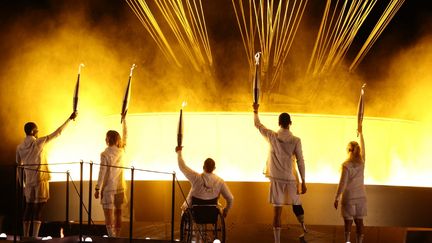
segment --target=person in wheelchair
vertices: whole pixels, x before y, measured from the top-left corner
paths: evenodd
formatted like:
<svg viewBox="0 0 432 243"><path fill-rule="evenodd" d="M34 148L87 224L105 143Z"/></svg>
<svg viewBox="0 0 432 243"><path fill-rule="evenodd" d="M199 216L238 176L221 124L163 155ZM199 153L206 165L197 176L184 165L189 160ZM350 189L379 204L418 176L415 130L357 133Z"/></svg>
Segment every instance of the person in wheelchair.
<svg viewBox="0 0 432 243"><path fill-rule="evenodd" d="M226 201L226 205L222 212L223 217L227 216L228 212L232 206L234 198L228 187L222 178L221 178L212 172L215 170L215 162L212 158L208 158L204 161L203 168L203 173L199 173L195 171L188 167L183 159L182 154L182 146L177 146L175 150L178 156L178 164L181 171L189 181L191 184L191 188L188 195L186 200L182 207L183 211L189 208L194 204L217 204L220 193Z"/></svg>

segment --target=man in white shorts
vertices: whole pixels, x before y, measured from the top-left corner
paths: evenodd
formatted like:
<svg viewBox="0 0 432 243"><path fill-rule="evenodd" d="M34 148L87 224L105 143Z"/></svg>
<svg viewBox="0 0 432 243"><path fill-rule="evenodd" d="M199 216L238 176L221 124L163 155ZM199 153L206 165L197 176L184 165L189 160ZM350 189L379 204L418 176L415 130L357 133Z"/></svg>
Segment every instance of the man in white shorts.
<svg viewBox="0 0 432 243"><path fill-rule="evenodd" d="M44 151L45 145L53 139L59 136L70 121L76 118L77 114L74 111L66 121L66 122L50 135L38 138L38 126L33 122L29 122L25 124L24 129L26 137L22 143L17 147L16 154L16 164L24 166L24 193L26 200L26 204L23 222L23 233L24 237L29 237L30 233L30 223L32 222L33 229L32 236L37 238L40 227L42 216L42 210L49 198L49 181L51 177L49 171Z"/></svg>
<svg viewBox="0 0 432 243"><path fill-rule="evenodd" d="M292 134L289 129L291 124L291 120L289 114L285 113L280 114L279 119L279 124L280 128L278 132L275 132L262 125L259 119L258 112L259 104L253 104L254 112L254 120L255 126L270 144L270 154L266 166L265 174L270 180L270 188L269 201L274 207L273 231L275 243L280 243L281 220L282 208L283 205L293 205L293 211L301 225L304 233L307 233L304 221L304 212L298 190L298 177L295 168L296 161L301 178L301 187L300 194L306 193L307 189L305 181L305 166L302 151L301 140ZM304 234L299 237L304 241Z"/></svg>

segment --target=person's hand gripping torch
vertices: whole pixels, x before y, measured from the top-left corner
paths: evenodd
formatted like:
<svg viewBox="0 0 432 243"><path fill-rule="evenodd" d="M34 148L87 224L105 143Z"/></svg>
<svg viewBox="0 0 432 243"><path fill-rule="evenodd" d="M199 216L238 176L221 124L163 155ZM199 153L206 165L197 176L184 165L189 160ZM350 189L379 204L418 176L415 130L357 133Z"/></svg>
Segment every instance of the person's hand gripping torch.
<svg viewBox="0 0 432 243"><path fill-rule="evenodd" d="M122 109L121 114L121 124L125 118L128 111L129 101L130 101L131 89L131 82L133 71L136 66L134 63L131 67L128 82L126 89L125 94L123 101Z"/></svg>
<svg viewBox="0 0 432 243"><path fill-rule="evenodd" d="M253 102L254 104L258 104L259 100L259 79L260 75L259 68L259 64L261 53L262 52L257 52L254 57L255 59L255 75L253 83Z"/></svg>
<svg viewBox="0 0 432 243"><path fill-rule="evenodd" d="M362 85L360 95L358 106L357 117L358 125L357 132L357 136L359 136L359 132L363 131L362 130L362 124L364 113L364 90L366 86L366 83Z"/></svg>
<svg viewBox="0 0 432 243"><path fill-rule="evenodd" d="M77 113L78 101L79 97L79 93L80 77L81 69L86 66L82 63L80 65L79 63L77 79L74 92L73 103L73 113Z"/></svg>
<svg viewBox="0 0 432 243"><path fill-rule="evenodd" d="M180 115L178 124L177 141L177 146L180 147L182 146L183 136L183 123L182 112L183 108L187 105L187 103L185 100L182 104L182 108L180 110Z"/></svg>

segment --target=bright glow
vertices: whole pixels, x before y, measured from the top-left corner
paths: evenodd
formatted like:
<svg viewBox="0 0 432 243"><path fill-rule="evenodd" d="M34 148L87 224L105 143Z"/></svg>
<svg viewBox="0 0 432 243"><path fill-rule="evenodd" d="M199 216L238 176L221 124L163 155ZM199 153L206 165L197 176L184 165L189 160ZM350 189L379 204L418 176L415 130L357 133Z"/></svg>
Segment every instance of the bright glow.
<svg viewBox="0 0 432 243"><path fill-rule="evenodd" d="M6 239L7 237L8 236L4 233L1 233L0 235L0 239Z"/></svg>
<svg viewBox="0 0 432 243"><path fill-rule="evenodd" d="M50 240L53 238L50 236L45 236L47 237L42 237L42 240Z"/></svg>
<svg viewBox="0 0 432 243"><path fill-rule="evenodd" d="M92 242L92 239L90 237L86 237L84 241L85 242Z"/></svg>
<svg viewBox="0 0 432 243"><path fill-rule="evenodd" d="M262 174L268 152L268 144L254 126L252 113L192 113L188 112L183 114L185 128L183 156L187 164L196 171L201 171L203 161L208 157L215 159L217 168L215 172L228 181L268 181ZM428 157L428 150L432 145L432 140L422 123L404 120L372 118L366 117L363 122L363 128L366 146L366 163L365 180L366 184L419 186L432 187L432 179L428 172L432 169ZM349 141L356 140L357 119L353 116L342 116L291 114L293 122L291 129L293 133L301 138L306 166L306 181L313 183L338 183L341 165L346 157L346 146ZM128 143L125 166L135 165L135 180L171 180L172 176L138 171L142 169L170 172L175 171L180 179L185 179L178 169L175 151L178 113L148 113L128 115ZM111 116L97 121L77 121L76 125L71 125L64 134L54 141L48 154L50 163L77 161L83 160L98 163L100 154L105 148L105 132L109 129L122 130L117 116ZM269 128L277 130L278 113L260 113L261 122ZM70 170L73 178L79 179L79 164L74 165L50 165L51 171L63 171ZM65 180L64 174L53 174L53 180ZM99 167L95 165L93 171L93 179L97 179ZM88 167L86 163L84 178L88 179ZM127 170L124 174L128 180L131 174Z"/></svg>
<svg viewBox="0 0 432 243"><path fill-rule="evenodd" d="M221 241L217 239L216 239L212 242L215 243L220 243Z"/></svg>

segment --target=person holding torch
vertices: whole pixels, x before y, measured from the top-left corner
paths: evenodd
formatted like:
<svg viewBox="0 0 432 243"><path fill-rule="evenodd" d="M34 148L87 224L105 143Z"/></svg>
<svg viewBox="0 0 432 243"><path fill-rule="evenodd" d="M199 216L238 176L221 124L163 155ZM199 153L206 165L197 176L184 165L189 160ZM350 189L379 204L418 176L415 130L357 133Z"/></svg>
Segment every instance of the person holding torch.
<svg viewBox="0 0 432 243"><path fill-rule="evenodd" d="M131 92L131 84L132 72L136 65L134 63L131 68L129 78L122 105L121 120L123 137L116 130L109 130L106 134L105 140L107 147L101 154L101 164L94 195L96 199L100 198L104 213L107 232L109 237L116 237L120 236L122 220L122 206L126 201L125 192L126 184L123 173L124 160L123 162L127 139L127 129L126 116L128 109Z"/></svg>
<svg viewBox="0 0 432 243"><path fill-rule="evenodd" d="M182 110L181 108L178 127L177 140L177 145L175 149L178 159L178 165L181 171L191 184L191 188L185 202L182 206L182 210L186 210L195 203L212 201L212 203L216 204L220 195L222 195L226 202L226 205L222 212L223 217L226 217L233 204L234 197L227 185L222 178L213 173L216 168L215 161L211 158L206 159L203 164L203 172L201 173L195 171L186 165L182 155L183 145L182 147L183 131L183 123ZM182 109L185 105L185 101L182 106Z"/></svg>
<svg viewBox="0 0 432 243"><path fill-rule="evenodd" d="M352 141L348 143L347 148L348 157L342 165L342 171L334 202L335 209L337 209L341 203L341 213L344 220L344 229L345 242L350 242L351 229L353 221L356 223L356 243L363 243L364 233L364 228L363 219L367 214L367 201L364 183L365 155L365 145L363 136L362 125L364 110L364 100L363 98L365 85L363 85L359 101L358 112L358 125L357 132L360 142Z"/></svg>
<svg viewBox="0 0 432 243"><path fill-rule="evenodd" d="M266 140L270 143L270 153L266 164L265 175L270 179L270 187L269 200L274 208L273 223L274 243L280 243L281 222L282 208L283 205L292 205L293 211L302 227L303 232L307 233L304 221L304 211L299 194L304 194L307 190L305 179L305 167L301 142L300 138L294 136L290 130L291 120L289 113L281 113L279 117L279 123L280 129L276 132L265 127L260 121L258 113L259 106L258 102L259 98L259 71L258 73L260 53L258 52L255 56L256 65L253 94L253 102L254 122L255 126ZM301 179L301 187L298 191L298 176L294 165L297 164ZM302 242L305 242L305 234L301 234L299 238Z"/></svg>

